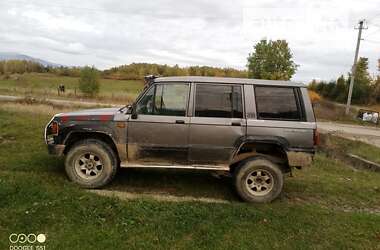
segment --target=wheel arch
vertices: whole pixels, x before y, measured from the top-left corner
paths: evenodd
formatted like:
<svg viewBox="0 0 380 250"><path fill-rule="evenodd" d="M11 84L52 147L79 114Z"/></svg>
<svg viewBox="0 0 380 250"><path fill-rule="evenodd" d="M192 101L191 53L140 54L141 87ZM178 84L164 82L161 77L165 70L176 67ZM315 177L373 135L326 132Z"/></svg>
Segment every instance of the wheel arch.
<svg viewBox="0 0 380 250"><path fill-rule="evenodd" d="M289 144L286 139L281 137L263 136L251 136L242 138L236 142L235 146L236 150L230 160L230 171L233 172L240 163L247 160L251 159L264 158L274 162L278 164L283 172L290 172L291 170L289 166L288 161L287 151Z"/></svg>
<svg viewBox="0 0 380 250"><path fill-rule="evenodd" d="M108 145L114 152L117 158L118 163L120 163L120 159L119 152L117 145L111 135L104 132L94 131L95 132L81 131L71 131L66 137L63 142L65 146L63 153L66 155L72 147L74 145L78 142L82 140L91 139L96 139L102 141Z"/></svg>

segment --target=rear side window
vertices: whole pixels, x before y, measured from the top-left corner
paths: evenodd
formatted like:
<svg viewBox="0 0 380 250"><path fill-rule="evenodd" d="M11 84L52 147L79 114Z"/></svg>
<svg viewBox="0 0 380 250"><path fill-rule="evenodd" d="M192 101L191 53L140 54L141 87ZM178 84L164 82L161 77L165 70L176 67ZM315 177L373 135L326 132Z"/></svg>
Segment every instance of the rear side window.
<svg viewBox="0 0 380 250"><path fill-rule="evenodd" d="M299 97L299 95L296 88L286 87L276 87L260 86L256 86L255 88L256 106L258 119L279 120L302 120L303 118Z"/></svg>
<svg viewBox="0 0 380 250"><path fill-rule="evenodd" d="M209 117L232 118L242 118L243 116L242 97L241 86L221 85L201 84L197 84L196 88L195 109L195 117Z"/></svg>

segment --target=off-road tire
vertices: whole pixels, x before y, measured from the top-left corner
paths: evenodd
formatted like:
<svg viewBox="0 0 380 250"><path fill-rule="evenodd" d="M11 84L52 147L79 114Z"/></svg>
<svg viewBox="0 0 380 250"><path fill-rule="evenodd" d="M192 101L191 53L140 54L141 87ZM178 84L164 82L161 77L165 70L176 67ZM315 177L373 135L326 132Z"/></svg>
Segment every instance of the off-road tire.
<svg viewBox="0 0 380 250"><path fill-rule="evenodd" d="M234 184L237 192L240 197L245 201L255 203L267 203L272 201L278 197L282 190L283 186L284 179L283 174L279 166L267 159L263 158L252 158L242 162L237 168L234 172ZM269 180L266 178L272 179L268 183L264 182L266 188L267 194L264 189L263 194L260 194L261 190L265 188L259 184L260 190L258 190L256 185L257 181L255 180L255 184L252 184L252 178L257 180L258 172L263 175L262 179ZM250 185L254 185L254 189L250 188ZM252 175L256 173L256 176ZM247 183L251 182L250 184Z"/></svg>
<svg viewBox="0 0 380 250"><path fill-rule="evenodd" d="M70 149L66 156L65 163L65 169L68 176L70 180L82 187L91 189L95 188L99 188L104 186L112 180L116 174L117 170L117 158L114 151L112 149L108 144L100 140L94 139L88 139L77 142ZM76 170L76 164L85 154L91 154L95 156L102 164L102 171L96 176L94 177L90 176L87 180L84 176L87 174L81 173Z"/></svg>

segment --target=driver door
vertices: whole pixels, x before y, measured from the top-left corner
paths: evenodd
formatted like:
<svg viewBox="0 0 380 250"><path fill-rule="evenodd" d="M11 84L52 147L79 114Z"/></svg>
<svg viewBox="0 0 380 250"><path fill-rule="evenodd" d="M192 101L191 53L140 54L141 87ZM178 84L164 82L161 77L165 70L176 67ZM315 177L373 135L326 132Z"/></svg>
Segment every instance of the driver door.
<svg viewBox="0 0 380 250"><path fill-rule="evenodd" d="M127 134L128 161L132 163L134 162L139 164L154 165L188 164L188 150L189 117L187 117L187 113L190 85L189 83L158 83L151 86L144 96L137 101L134 112L138 117L129 118Z"/></svg>

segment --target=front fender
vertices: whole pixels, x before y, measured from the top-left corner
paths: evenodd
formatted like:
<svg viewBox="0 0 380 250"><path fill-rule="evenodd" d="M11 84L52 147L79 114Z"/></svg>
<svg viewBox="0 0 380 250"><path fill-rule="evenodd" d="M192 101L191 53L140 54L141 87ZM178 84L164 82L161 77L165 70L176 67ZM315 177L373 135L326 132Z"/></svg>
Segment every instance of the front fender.
<svg viewBox="0 0 380 250"><path fill-rule="evenodd" d="M60 133L57 139L56 144L67 145L72 142L70 138L74 135L82 134L86 134L86 137L91 137L91 134L98 135L109 138L113 145L112 145L116 151L120 161L123 161L127 159L127 152L126 148L127 140L127 129L125 121L110 121L105 123L101 123L94 121L88 121L84 122L71 123L64 124L60 124L61 128Z"/></svg>

